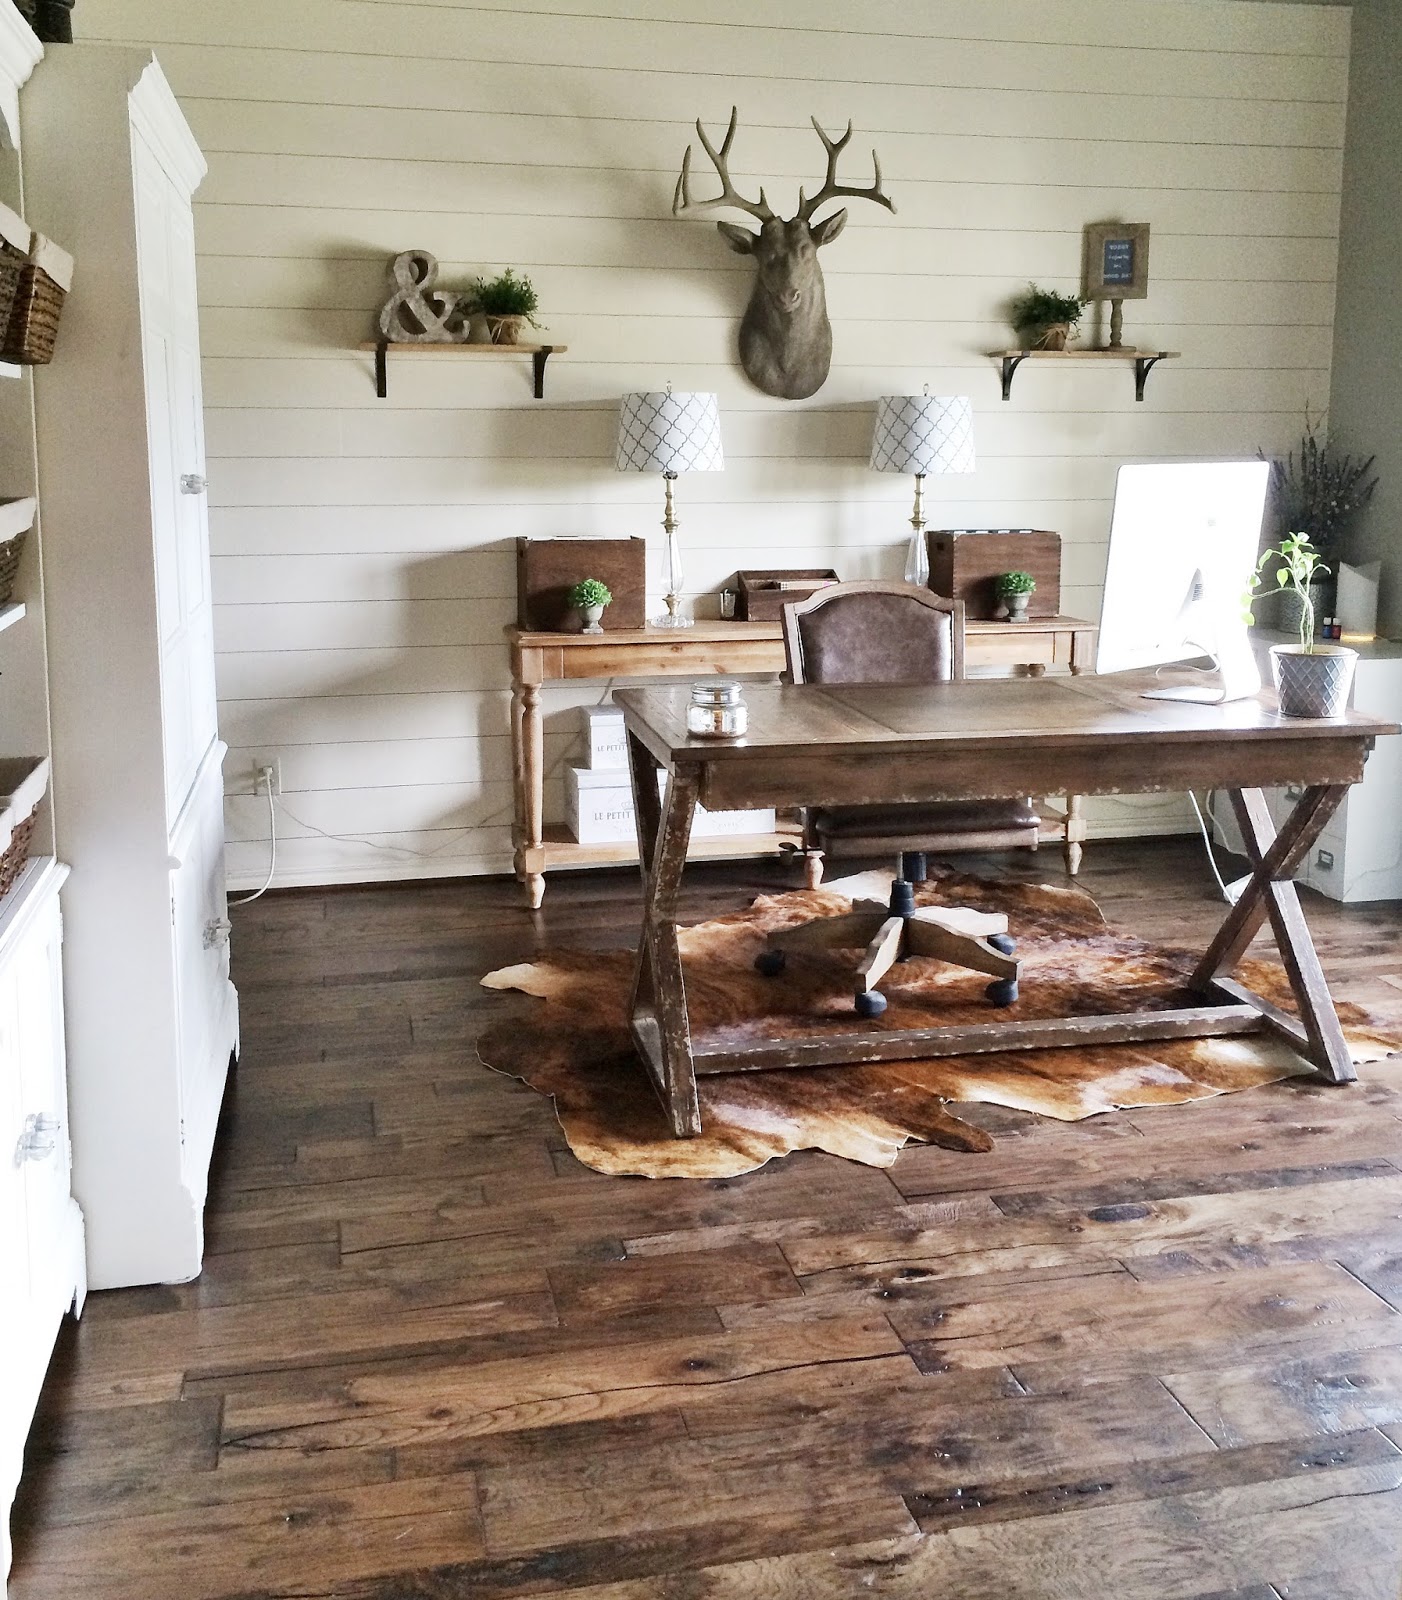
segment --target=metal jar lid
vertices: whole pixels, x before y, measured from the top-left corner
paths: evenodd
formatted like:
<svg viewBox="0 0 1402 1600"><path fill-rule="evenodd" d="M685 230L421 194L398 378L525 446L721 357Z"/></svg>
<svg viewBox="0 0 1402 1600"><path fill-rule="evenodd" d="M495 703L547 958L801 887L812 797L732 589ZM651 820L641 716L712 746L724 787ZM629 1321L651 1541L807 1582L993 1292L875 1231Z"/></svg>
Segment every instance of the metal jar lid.
<svg viewBox="0 0 1402 1600"><path fill-rule="evenodd" d="M723 708L737 706L742 703L742 686L739 682L728 680L692 683L690 697L692 705L712 708Z"/></svg>

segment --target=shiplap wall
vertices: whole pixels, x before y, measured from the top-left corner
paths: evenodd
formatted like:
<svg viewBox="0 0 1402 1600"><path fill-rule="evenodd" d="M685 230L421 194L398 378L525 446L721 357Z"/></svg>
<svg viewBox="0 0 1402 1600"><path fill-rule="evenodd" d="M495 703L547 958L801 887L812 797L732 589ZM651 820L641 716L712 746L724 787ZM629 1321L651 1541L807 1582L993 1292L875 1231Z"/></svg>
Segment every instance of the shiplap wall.
<svg viewBox="0 0 1402 1600"><path fill-rule="evenodd" d="M281 883L500 870L509 864L510 763L503 625L513 616L515 535L657 533L661 484L611 469L618 394L667 384L720 393L728 470L679 484L689 588L699 605L738 566L833 564L846 577L899 573L911 483L865 468L874 396L889 391L968 392L976 404L977 475L928 482L931 525L1031 525L1059 529L1065 542L1064 610L1096 616L1115 469L1123 460L1242 454L1295 437L1305 402L1327 401L1350 13L1316 6L1165 0L777 0L541 0L530 9L430 0L80 0L82 36L154 44L211 164L197 207L221 713L232 789L263 754L281 757ZM720 127L739 104L734 176L786 209L823 171L809 117L857 128L844 177L864 183L875 144L899 215L859 202L823 261L836 340L832 378L812 402L769 401L743 380L733 347L752 272L705 223L670 218L671 187L696 114ZM510 263L536 280L551 336L571 348L550 365L545 403L530 398L528 364L438 360L392 364L388 402L376 401L362 341L386 292L386 258L411 245L434 251L451 283ZM1005 406L987 352L1009 341L1001 308L1030 279L1069 288L1078 282L1082 223L1110 216L1153 223L1151 298L1126 306L1127 337L1185 355L1156 369L1138 406L1128 369L1024 367ZM264 803L231 796L229 865L235 884L257 882L266 862ZM1177 804L1101 803L1100 832L1180 826ZM559 771L584 693L547 701L547 759Z"/></svg>

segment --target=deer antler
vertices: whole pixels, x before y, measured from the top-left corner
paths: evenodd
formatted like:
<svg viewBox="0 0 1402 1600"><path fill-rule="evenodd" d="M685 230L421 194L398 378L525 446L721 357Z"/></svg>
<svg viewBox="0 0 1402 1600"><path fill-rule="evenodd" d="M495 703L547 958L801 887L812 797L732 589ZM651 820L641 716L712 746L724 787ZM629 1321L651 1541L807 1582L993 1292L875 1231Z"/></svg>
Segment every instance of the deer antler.
<svg viewBox="0 0 1402 1600"><path fill-rule="evenodd" d="M869 189L836 184L837 161L852 136L853 128L850 119L845 133L837 140L831 140L814 116L811 121L827 152L827 170L823 188L811 199L805 199L803 191L800 187L797 218L809 222L818 208L829 200L841 196L871 200L884 206L894 214L896 210L894 202L881 191L882 178L877 152L873 149L872 154L875 182Z"/></svg>
<svg viewBox="0 0 1402 1600"><path fill-rule="evenodd" d="M723 193L714 199L693 201L690 194L689 180L692 148L688 145L674 195L673 214L677 216L727 205L740 209L762 223L775 219L775 214L769 206L762 187L757 203L744 199L733 187L728 170L728 156L737 126L738 108L733 106L727 132L718 153L710 141L698 117L696 129L703 148L715 166L723 185Z"/></svg>

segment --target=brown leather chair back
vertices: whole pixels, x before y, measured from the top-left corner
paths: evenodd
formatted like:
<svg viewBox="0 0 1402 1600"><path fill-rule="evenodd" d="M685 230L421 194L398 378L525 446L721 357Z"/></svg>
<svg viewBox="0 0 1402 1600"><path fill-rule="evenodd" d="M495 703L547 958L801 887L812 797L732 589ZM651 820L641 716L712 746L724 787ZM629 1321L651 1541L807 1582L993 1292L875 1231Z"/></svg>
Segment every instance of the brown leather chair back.
<svg viewBox="0 0 1402 1600"><path fill-rule="evenodd" d="M789 674L794 683L857 684L930 683L964 678L964 605L914 585L881 581L860 581L827 586L809 599L782 608Z"/></svg>

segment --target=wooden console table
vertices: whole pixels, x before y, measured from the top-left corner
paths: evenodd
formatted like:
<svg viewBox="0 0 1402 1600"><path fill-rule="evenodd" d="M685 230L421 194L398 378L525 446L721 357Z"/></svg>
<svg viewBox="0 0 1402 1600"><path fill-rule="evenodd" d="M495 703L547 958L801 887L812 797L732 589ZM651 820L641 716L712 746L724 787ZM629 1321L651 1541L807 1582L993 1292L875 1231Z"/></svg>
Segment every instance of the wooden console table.
<svg viewBox="0 0 1402 1600"><path fill-rule="evenodd" d="M529 632L512 625L506 629L511 658L514 807L513 835L515 875L526 885L532 909L543 903L545 872L551 867L619 864L638 860L633 843L581 844L557 830L546 830L543 818L544 760L540 689L546 682L634 680L671 676L694 678L781 673L786 665L780 622L708 622L679 631L648 627L597 634ZM1012 667L1036 678L1053 665L1077 674L1091 672L1097 627L1077 618L1058 616L1018 622L975 620L966 625L966 666ZM696 841L696 857L740 857L777 852L781 843L798 841L796 828L770 834L726 836ZM1064 814L1049 816L1042 837L1062 843L1069 872L1076 874L1086 833L1081 797L1068 795Z"/></svg>
<svg viewBox="0 0 1402 1600"><path fill-rule="evenodd" d="M753 690L745 740L696 739L686 732L686 694L677 688L638 688L621 691L643 857L644 912L631 1005L633 1039L677 1137L701 1132L696 1075L1130 1041L1268 1032L1285 1039L1333 1083L1353 1080L1355 1070L1290 876L1362 771L1376 737L1398 733L1397 725L1355 713L1331 720L1281 718L1271 696L1213 706L1142 698L1152 673L1071 679L968 681L918 687L793 685ZM902 1031L853 1018L851 1030L836 1030L827 1016L803 1039L692 1042L677 935L678 900L694 808L980 799L1046 789L1103 794L1179 791L1198 787L1229 791L1253 866L1249 881L1187 979L1190 1001L1170 1008L1066 1018L994 1014L989 1021ZM1299 1011L1298 1020L1234 981L1231 973L1268 919ZM1302 797L1277 834L1260 788L1287 781L1300 783ZM659 768L668 774L664 799L654 781Z"/></svg>

